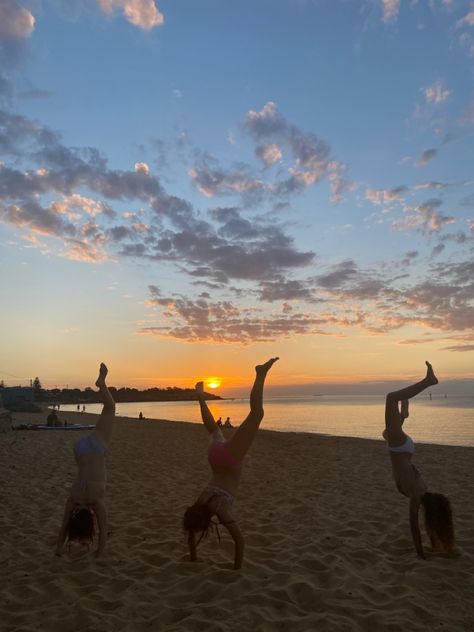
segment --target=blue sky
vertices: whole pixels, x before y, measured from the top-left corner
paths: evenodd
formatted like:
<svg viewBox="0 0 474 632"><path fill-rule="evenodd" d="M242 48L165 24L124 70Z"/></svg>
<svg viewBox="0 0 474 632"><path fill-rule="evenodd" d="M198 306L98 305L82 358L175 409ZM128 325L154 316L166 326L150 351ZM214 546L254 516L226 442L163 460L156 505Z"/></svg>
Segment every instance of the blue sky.
<svg viewBox="0 0 474 632"><path fill-rule="evenodd" d="M0 0L0 235L4 290L11 299L2 309L6 340L0 378L19 381L41 372L45 382L87 383L90 359L100 354L116 364L119 383L184 383L200 374L203 356L210 366L205 368L231 386L245 382L246 366L275 351L287 358L278 378L281 384L402 378L414 371L426 354L452 379L472 378L474 189L473 166L474 96L474 4L463 0L313 0L241 2L154 2L150 0ZM167 370L153 368L164 355Z"/></svg>

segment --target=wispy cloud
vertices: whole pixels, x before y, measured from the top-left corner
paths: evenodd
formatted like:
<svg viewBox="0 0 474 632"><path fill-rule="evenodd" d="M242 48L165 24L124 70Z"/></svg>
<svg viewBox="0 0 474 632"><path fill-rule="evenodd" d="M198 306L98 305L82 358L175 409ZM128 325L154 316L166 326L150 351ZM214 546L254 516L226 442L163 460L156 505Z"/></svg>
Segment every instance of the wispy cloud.
<svg viewBox="0 0 474 632"><path fill-rule="evenodd" d="M457 28L461 28L467 26L474 26L474 11L471 11L466 14L463 18L459 19L456 25Z"/></svg>
<svg viewBox="0 0 474 632"><path fill-rule="evenodd" d="M392 227L396 230L419 230L425 234L439 231L443 226L455 223L456 219L452 216L444 215L438 211L442 204L442 199L435 198L426 201L407 211L407 217L397 220L392 223Z"/></svg>
<svg viewBox="0 0 474 632"><path fill-rule="evenodd" d="M443 103L453 92L444 88L440 79L433 84L421 89L421 90L425 97L427 104L433 104L437 105Z"/></svg>
<svg viewBox="0 0 474 632"><path fill-rule="evenodd" d="M384 23L389 23L393 22L397 20L400 8L400 0L381 0L382 12L383 12L382 19Z"/></svg>
<svg viewBox="0 0 474 632"><path fill-rule="evenodd" d="M398 203L404 201L404 195L410 190L404 185L400 185L390 189L375 189L368 187L365 192L365 198L377 206L387 205L388 206L396 202Z"/></svg>
<svg viewBox="0 0 474 632"><path fill-rule="evenodd" d="M286 174L270 185L269 189L276 195L290 195L294 193L299 193L326 178L332 183L332 189L333 201L337 202L342 199L343 192L353 188L353 183L341 175L347 169L346 165L334 159L331 155L331 150L329 145L312 133L303 131L296 126L288 122L278 110L274 102L268 101L260 111L252 110L248 112L244 122L244 129L257 144L258 157L263 158L264 147L271 148L265 155L271 156L272 161L276 161L283 147L287 148L294 161L288 168Z"/></svg>
<svg viewBox="0 0 474 632"><path fill-rule="evenodd" d="M21 6L14 0L3 0L0 4L0 40L7 41L23 40L29 37L33 32L35 25L35 19L32 13L27 9Z"/></svg>
<svg viewBox="0 0 474 632"><path fill-rule="evenodd" d="M418 160L413 164L418 167L422 167L424 166L433 159L437 156L438 151L434 148L430 148L423 151L421 155Z"/></svg>
<svg viewBox="0 0 474 632"><path fill-rule="evenodd" d="M257 146L255 152L257 157L261 159L267 166L273 165L281 159L283 154L280 148L277 144L274 143L269 145Z"/></svg>

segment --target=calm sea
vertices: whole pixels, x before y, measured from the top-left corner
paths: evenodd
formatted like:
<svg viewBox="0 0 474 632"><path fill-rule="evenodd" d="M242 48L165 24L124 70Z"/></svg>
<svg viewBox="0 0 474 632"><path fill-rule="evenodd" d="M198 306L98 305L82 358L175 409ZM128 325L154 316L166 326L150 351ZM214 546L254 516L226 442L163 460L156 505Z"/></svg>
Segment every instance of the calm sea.
<svg viewBox="0 0 474 632"><path fill-rule="evenodd" d="M269 398L265 399L265 417L261 427L279 431L306 432L374 439L380 439L384 424L384 398L380 396L315 396L311 397ZM433 396L432 400L423 395L410 401L410 416L405 422L406 431L418 442L468 446L474 446L474 396ZM117 404L117 415L137 419L140 411L148 419L163 419L201 423L198 402L136 402ZM233 425L238 425L248 413L249 407L247 398L208 402L214 417L230 418ZM87 412L98 413L101 409L100 404L90 404L86 406ZM76 405L62 405L61 411L76 410Z"/></svg>

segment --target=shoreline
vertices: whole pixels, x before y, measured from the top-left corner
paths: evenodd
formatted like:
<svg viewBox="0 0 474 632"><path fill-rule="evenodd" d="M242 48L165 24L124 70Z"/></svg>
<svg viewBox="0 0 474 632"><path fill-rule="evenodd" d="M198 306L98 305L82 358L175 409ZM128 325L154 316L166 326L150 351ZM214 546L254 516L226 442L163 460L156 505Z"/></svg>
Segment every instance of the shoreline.
<svg viewBox="0 0 474 632"><path fill-rule="evenodd" d="M349 435L338 435L329 433L293 430L280 430L261 427L259 432L270 433L276 433L280 435L286 435L309 436L352 439L356 440L381 442L386 444L380 432L380 438L374 437L360 437ZM32 413L26 412L22 413L16 412L12 413L13 428L23 424L36 424L45 425L47 416L50 410L46 405L42 412ZM100 413L69 411L60 410L59 415L61 422L65 419L72 424L91 425L95 424ZM128 417L124 415L117 415L116 420L120 420L126 422L133 422L138 424L149 423L164 422L172 424L189 425L196 427L201 427L200 423L188 420L172 420L164 418L154 418L148 417L141 419L134 417ZM450 448L465 448L474 450L474 446L459 444L451 444L431 442L416 440L416 446L437 446Z"/></svg>

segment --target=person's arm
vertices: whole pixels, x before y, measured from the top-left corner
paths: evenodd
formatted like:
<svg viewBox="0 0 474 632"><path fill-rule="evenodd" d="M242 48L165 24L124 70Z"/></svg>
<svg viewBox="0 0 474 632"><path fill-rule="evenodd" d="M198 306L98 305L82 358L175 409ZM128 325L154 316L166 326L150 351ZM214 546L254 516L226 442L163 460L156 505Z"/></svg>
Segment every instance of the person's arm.
<svg viewBox="0 0 474 632"><path fill-rule="evenodd" d="M63 549L67 534L67 528L74 505L74 504L69 497L65 505L62 523L60 529L58 536L56 550L56 555L60 557L62 554Z"/></svg>
<svg viewBox="0 0 474 632"><path fill-rule="evenodd" d="M194 531L190 531L188 541L190 553L190 560L194 562L195 561L197 561L197 551L196 536Z"/></svg>
<svg viewBox="0 0 474 632"><path fill-rule="evenodd" d="M234 569L236 570L241 568L244 554L244 538L240 529L229 510L225 509L218 512L217 514L219 521L228 531L234 541L235 547Z"/></svg>
<svg viewBox="0 0 474 632"><path fill-rule="evenodd" d="M410 527L413 541L418 557L426 560L424 553L422 543L420 530L419 525L419 515L420 499L417 497L411 497L409 505Z"/></svg>
<svg viewBox="0 0 474 632"><path fill-rule="evenodd" d="M104 554L106 546L107 536L107 514L105 505L103 501L99 501L94 504L94 510L97 520L99 530L99 534L98 547L96 553L96 557L100 558Z"/></svg>

